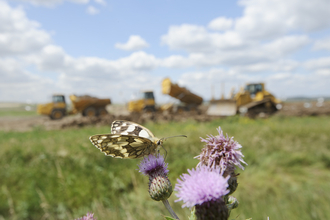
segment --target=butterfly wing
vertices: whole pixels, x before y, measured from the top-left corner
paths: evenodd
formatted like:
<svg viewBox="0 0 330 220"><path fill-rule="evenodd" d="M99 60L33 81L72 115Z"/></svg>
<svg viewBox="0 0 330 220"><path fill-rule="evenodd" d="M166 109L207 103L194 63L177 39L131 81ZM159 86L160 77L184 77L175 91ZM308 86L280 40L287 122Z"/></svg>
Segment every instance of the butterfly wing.
<svg viewBox="0 0 330 220"><path fill-rule="evenodd" d="M147 138L136 136L131 135L115 134L103 134L99 135L94 135L89 138L93 145L109 156L125 159L133 159L143 157L144 155L148 155L152 153L155 153L158 146L154 142Z"/></svg>
<svg viewBox="0 0 330 220"><path fill-rule="evenodd" d="M150 130L143 126L133 122L122 120L117 120L113 122L111 128L111 133L114 134L130 135L142 137L147 138L152 140L156 139L152 132Z"/></svg>

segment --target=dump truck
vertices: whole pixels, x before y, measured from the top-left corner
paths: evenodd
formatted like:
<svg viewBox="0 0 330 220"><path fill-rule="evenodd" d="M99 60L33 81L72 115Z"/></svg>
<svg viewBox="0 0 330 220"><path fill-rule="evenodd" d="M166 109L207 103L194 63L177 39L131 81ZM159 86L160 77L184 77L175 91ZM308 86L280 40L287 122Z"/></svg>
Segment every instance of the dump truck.
<svg viewBox="0 0 330 220"><path fill-rule="evenodd" d="M172 108L172 111L176 112L189 111L196 111L198 110L198 106L202 104L203 100L203 98L193 93L187 89L183 87L181 87L177 84L171 82L170 78L165 78L162 82L162 93L168 95L181 101L181 105L177 106L171 105L173 106L168 106L168 109Z"/></svg>
<svg viewBox="0 0 330 220"><path fill-rule="evenodd" d="M128 105L128 109L131 113L154 112L158 112L167 111L176 112L196 110L199 105L203 102L202 98L194 94L185 88L171 82L169 78L165 78L162 82L162 93L168 95L177 99L181 101L181 105L177 106L172 103L162 105L158 108L156 105L155 99L153 91L147 90L149 91L141 91L138 98L129 102Z"/></svg>
<svg viewBox="0 0 330 220"><path fill-rule="evenodd" d="M128 104L128 110L131 112L139 113L144 112L155 112L156 110L155 100L153 91L141 91L138 98L135 100L130 101Z"/></svg>
<svg viewBox="0 0 330 220"><path fill-rule="evenodd" d="M108 114L106 107L108 104L112 104L110 99L101 99L93 97L86 95L82 96L70 95L70 99L72 103L72 110L68 112L68 107L65 100L65 96L61 94L54 94L52 97L52 102L44 104L38 104L37 109L38 114L47 115L52 119L57 120L55 119L60 119L69 114L75 114L80 113L84 116L99 116Z"/></svg>
<svg viewBox="0 0 330 220"><path fill-rule="evenodd" d="M267 91L266 92L264 83L251 83L246 85L244 89L242 88L237 94L232 94L231 98L227 99L211 100L210 105L207 111L207 115L222 116L227 116L234 115L239 113L251 117L255 117L261 113L269 115L275 113L279 109L281 105L281 101L275 98L276 97Z"/></svg>

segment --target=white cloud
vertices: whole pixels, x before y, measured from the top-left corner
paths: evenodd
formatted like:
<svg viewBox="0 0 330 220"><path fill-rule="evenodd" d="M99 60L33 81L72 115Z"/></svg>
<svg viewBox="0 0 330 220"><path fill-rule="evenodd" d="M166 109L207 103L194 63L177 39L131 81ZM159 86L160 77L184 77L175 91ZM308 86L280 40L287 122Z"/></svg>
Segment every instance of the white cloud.
<svg viewBox="0 0 330 220"><path fill-rule="evenodd" d="M46 31L39 29L40 25L38 22L32 21L27 18L22 8L12 8L6 3L0 0L0 56L24 54L39 50L44 46L50 43L51 39L50 35Z"/></svg>
<svg viewBox="0 0 330 220"><path fill-rule="evenodd" d="M328 83L330 79L330 75L326 76L320 76L316 77L314 73L309 73L305 74L299 73L279 73L276 75L272 75L265 78L266 84L270 91L274 91L276 95L280 97L297 96L301 96L301 95L314 97L315 96L329 94L330 90Z"/></svg>
<svg viewBox="0 0 330 220"><path fill-rule="evenodd" d="M233 21L234 20L223 17L219 17L213 20L208 24L208 28L212 29L213 30L220 31L224 31L230 29L233 25Z"/></svg>
<svg viewBox="0 0 330 220"><path fill-rule="evenodd" d="M0 64L1 82L0 81L1 86L3 86L7 84L20 83L28 82L31 81L31 77L29 76L28 72L23 70L23 67L21 63L14 59L10 58L6 58L4 59L0 59Z"/></svg>
<svg viewBox="0 0 330 220"><path fill-rule="evenodd" d="M304 65L306 68L312 70L326 68L330 68L330 57L320 57L322 58L313 59L306 61Z"/></svg>
<svg viewBox="0 0 330 220"><path fill-rule="evenodd" d="M243 40L236 32L228 31L222 34L216 33L211 33L207 31L205 27L193 25L184 24L179 26L170 26L169 30L167 34L162 36L161 39L162 43L168 45L170 49L179 50L183 50L189 52L197 52L208 53L213 52L219 50L225 50L236 49L241 48L251 43L251 42Z"/></svg>
<svg viewBox="0 0 330 220"><path fill-rule="evenodd" d="M181 75L179 79L179 84L187 87L193 92L202 96L206 101L213 97L217 99L221 97L222 92L224 92L225 97L228 97L232 88L234 88L236 92L247 83L260 82L264 82L266 90L270 92L279 98L287 98L288 96L301 96L299 95L316 96L329 94L330 90L328 83L330 80L330 74L327 72L322 73L324 74L319 73L319 77L315 77L315 74L311 73L307 74L301 74L289 72L280 72L268 75L262 74L252 74L237 72L232 70L228 70L220 68L213 68L209 70L194 72L188 72ZM308 94L305 92L308 87Z"/></svg>
<svg viewBox="0 0 330 220"><path fill-rule="evenodd" d="M68 1L79 4L85 4L89 3L90 0L66 0Z"/></svg>
<svg viewBox="0 0 330 220"><path fill-rule="evenodd" d="M91 15L94 15L99 13L99 10L96 8L92 6L88 6L86 10L87 13Z"/></svg>
<svg viewBox="0 0 330 220"><path fill-rule="evenodd" d="M106 6L107 4L105 0L93 0L98 4L99 4L103 6Z"/></svg>
<svg viewBox="0 0 330 220"><path fill-rule="evenodd" d="M319 40L316 40L313 46L313 50L330 50L330 37L327 38Z"/></svg>
<svg viewBox="0 0 330 220"><path fill-rule="evenodd" d="M284 57L302 48L307 45L310 41L309 37L305 35L295 35L291 36L285 36L277 39L269 43L262 46L262 49L266 50L269 54L269 56L275 57L277 59L280 57Z"/></svg>
<svg viewBox="0 0 330 220"><path fill-rule="evenodd" d="M189 59L179 55L172 55L170 56L165 58L161 61L161 65L168 68L181 68L188 67L192 66L192 64Z"/></svg>
<svg viewBox="0 0 330 220"><path fill-rule="evenodd" d="M114 102L123 102L120 92L124 86L126 95L128 95L140 90L142 85L156 91L159 88L160 78L150 75L150 71L154 70L158 65L158 60L152 55L142 52L136 52L127 57L115 60L111 60L94 57L87 57L75 58L67 55L63 49L57 46L52 45L48 45L41 51L25 57L27 64L36 66L38 71L46 73L47 72L57 73L56 82L49 80L45 77L38 77L25 71L23 65L17 65L18 61L14 59L3 60L4 66L0 61L0 71L2 74L1 78L6 82L16 83L17 90L19 81L25 89L28 85L35 90L34 92L39 94L38 96L31 96L32 101L43 100L41 94L45 97L57 92L68 94L74 93L81 94L88 94L103 97L107 94L108 97L112 97ZM16 93L20 91L22 99L27 99L30 93L26 93L21 88ZM0 96L0 100L4 100L5 97ZM43 87L39 86L38 83L42 83ZM50 85L48 89L46 85Z"/></svg>
<svg viewBox="0 0 330 220"><path fill-rule="evenodd" d="M246 65L244 65L233 67L233 69L239 72L248 73L256 73L260 72L264 73L269 72L290 72L295 70L299 66L299 62L292 60L274 60L276 61L264 62L258 62Z"/></svg>
<svg viewBox="0 0 330 220"><path fill-rule="evenodd" d="M0 96L0 100L4 101L19 101L18 96L23 100L30 99L38 102L44 99L53 93L61 92L67 94L74 93L101 96L105 94L115 94L114 102L123 102L118 91L121 91L123 86L125 86L125 91L131 93L143 84L148 84L152 89L156 89L155 81L158 77L151 76L149 72L155 69L159 64L158 59L153 55L140 51L123 58L112 60L95 57L84 57L76 58L68 55L64 49L57 45L51 44L51 39L49 34L43 30L39 30L40 25L26 18L24 11L20 8L14 9L4 2L0 1L1 7L0 21L4 24L0 28L0 38L3 42L0 48L0 54L5 58L0 58L1 88L1 94L11 94L11 100L8 100L7 96ZM22 38L15 38L17 46L23 42L27 45L34 45L36 41L41 43L34 47L20 46L20 50L14 50L11 45L3 40L5 36L13 36L14 33ZM38 35L46 36L47 41L40 41ZM33 67L35 73L24 70L28 67ZM29 37L29 33L34 33L33 37ZM51 72L51 76L46 74Z"/></svg>
<svg viewBox="0 0 330 220"><path fill-rule="evenodd" d="M293 75L288 72L280 73L282 72L278 73L272 75L268 77L268 80L287 80L291 78L292 76Z"/></svg>
<svg viewBox="0 0 330 220"><path fill-rule="evenodd" d="M123 43L116 43L115 46L116 48L129 51L136 50L140 50L149 47L149 44L142 38L138 35L131 35L126 43L122 44Z"/></svg>
<svg viewBox="0 0 330 220"><path fill-rule="evenodd" d="M38 53L26 57L25 60L31 65L36 65L39 71L55 72L60 74L59 80L59 85L61 85L68 89L79 88L83 90L89 87L97 88L101 82L109 87L107 90L112 91L116 87L113 85L120 83L121 81L132 82L130 85L125 85L129 88L140 86L139 82L143 76L157 67L159 62L154 56L141 51L133 53L130 56L115 60L111 60L94 57L85 57L75 58L67 55L63 49L57 46L49 45Z"/></svg>
<svg viewBox="0 0 330 220"><path fill-rule="evenodd" d="M173 47L184 49L191 53L186 57L180 56L178 55L169 57L162 60L162 65L167 67L178 68L194 66L202 66L225 65L232 67L250 65L250 69L253 69L251 65L254 65L262 63L273 62L279 59L283 59L307 45L310 41L308 37L304 35L300 36L299 35L287 36L265 43L254 44L242 46L240 49L222 49L222 45L218 45L218 41L213 41L213 46L211 41L204 41L205 43L204 47L193 41L190 45L188 41L193 39L188 38L186 42L182 41L179 40L180 34L176 33L172 33L168 35L174 41L171 41ZM211 39L210 35L206 31L203 35L205 40L207 38ZM194 36L194 34L190 34L189 36ZM186 44L180 45L181 42ZM166 38L167 41L170 38Z"/></svg>
<svg viewBox="0 0 330 220"><path fill-rule="evenodd" d="M23 58L27 63L34 64L41 71L56 71L61 70L65 66L69 59L69 57L62 48L54 45L48 45L43 48L37 53L35 53L28 55Z"/></svg>
<svg viewBox="0 0 330 220"><path fill-rule="evenodd" d="M38 70L43 71L55 71L62 74L65 74L67 78L74 77L78 77L87 79L94 78L104 78L104 80L124 79L127 77L135 77L135 73L147 72L153 70L159 65L159 61L154 56L141 51L133 53L130 56L115 60L110 60L94 57L85 57L75 58L67 55L63 49L54 45L50 45L46 47L39 53L28 56L24 59L30 64L33 64L37 66Z"/></svg>
<svg viewBox="0 0 330 220"><path fill-rule="evenodd" d="M157 67L159 62L155 56L153 55L148 54L142 51L138 51L140 52L135 52L130 55L130 56L111 62L118 68L126 70L129 69L140 71L141 70L145 71L148 70L148 71L153 69Z"/></svg>
<svg viewBox="0 0 330 220"><path fill-rule="evenodd" d="M203 26L200 26L184 24L183 25L177 26L170 26L169 30L167 34L162 36L161 39L163 44L167 44L170 48L171 49L180 49L185 50L189 52L198 51L202 51L209 50L212 44L211 41L211 37Z"/></svg>
<svg viewBox="0 0 330 220"><path fill-rule="evenodd" d="M328 77L329 81L330 79L330 68L326 68L322 69L319 69L315 71L315 74L319 76L323 76Z"/></svg>
<svg viewBox="0 0 330 220"><path fill-rule="evenodd" d="M297 0L270 0L266 1L262 0L241 0L240 5L245 7L243 17L236 19L235 30L238 32L245 38L271 39L272 38L277 37L294 30L310 32L322 29L330 26L330 20L327 19L330 12L330 1L326 0L305 1Z"/></svg>
<svg viewBox="0 0 330 220"><path fill-rule="evenodd" d="M247 74L243 74L232 70L228 70L221 68L213 68L204 71L192 72L188 72L181 75L179 79L179 84L185 86L191 90L192 92L204 97L204 100L210 100L212 97L218 100L221 96L223 92L227 99L231 88L235 88L236 91L248 81L252 78Z"/></svg>
<svg viewBox="0 0 330 220"><path fill-rule="evenodd" d="M1 101L20 102L23 100L25 101L29 99L32 100L43 100L46 98L45 93L47 91L55 92L55 84L52 80L45 78L39 77L35 75L28 71L26 71L24 65L20 62L15 59L9 58L0 59L0 78L1 76L0 85L0 95L1 93L0 99Z"/></svg>

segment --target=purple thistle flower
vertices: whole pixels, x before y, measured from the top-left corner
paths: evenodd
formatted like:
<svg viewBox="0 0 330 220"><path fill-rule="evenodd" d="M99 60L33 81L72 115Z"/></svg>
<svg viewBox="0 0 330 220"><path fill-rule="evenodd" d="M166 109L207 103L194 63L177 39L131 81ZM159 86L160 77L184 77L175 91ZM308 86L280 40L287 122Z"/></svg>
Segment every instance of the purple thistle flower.
<svg viewBox="0 0 330 220"><path fill-rule="evenodd" d="M179 192L176 195L179 199L174 202L183 201L184 203L182 207L195 207L195 214L198 220L214 219L227 220L229 216L229 212L227 207L223 198L225 195L229 193L227 180L231 177L229 176L225 177L219 175L220 169L215 169L211 170L210 167L202 166L195 169L189 170L188 171L189 174L185 174L181 175L181 179L176 180L178 181L175 187L175 191Z"/></svg>
<svg viewBox="0 0 330 220"><path fill-rule="evenodd" d="M233 137L229 138L228 135L224 136L220 126L217 130L219 134L216 136L210 135L205 139L201 138L201 141L207 143L203 149L201 154L196 157L200 160L197 166L205 165L213 169L219 167L220 167L222 175L227 168L228 174L232 174L235 169L234 165L235 165L244 170L244 168L241 163L247 164L243 159L244 156L239 149L243 147L239 143L233 140Z"/></svg>
<svg viewBox="0 0 330 220"><path fill-rule="evenodd" d="M144 158L138 166L139 166L139 172L140 172L145 175L149 175L149 193L152 199L156 200L157 201L163 201L168 199L172 193L172 186L167 176L168 172L169 172L167 168L168 164L164 162L164 158L159 154L155 155L150 154L148 157L144 157Z"/></svg>
<svg viewBox="0 0 330 220"><path fill-rule="evenodd" d="M227 180L231 177L228 176L225 178L219 174L219 169L212 170L205 166L201 166L191 170L187 169L189 174L183 174L179 177L182 179L177 179L178 183L176 185L174 190L178 192L176 195L179 199L174 202L183 201L184 203L182 207L192 207L196 205L200 205L205 202L217 200L222 197L229 193Z"/></svg>
<svg viewBox="0 0 330 220"><path fill-rule="evenodd" d="M80 218L76 219L77 220L96 220L96 218L94 218L94 214L92 213L87 213L86 216L84 216Z"/></svg>
<svg viewBox="0 0 330 220"><path fill-rule="evenodd" d="M167 168L168 166L168 164L164 162L164 158L160 155L159 154L157 155L149 154L148 157L144 157L144 158L138 166L139 166L139 172L143 173L145 175L151 175L157 171L158 172L163 172L166 176L169 172Z"/></svg>

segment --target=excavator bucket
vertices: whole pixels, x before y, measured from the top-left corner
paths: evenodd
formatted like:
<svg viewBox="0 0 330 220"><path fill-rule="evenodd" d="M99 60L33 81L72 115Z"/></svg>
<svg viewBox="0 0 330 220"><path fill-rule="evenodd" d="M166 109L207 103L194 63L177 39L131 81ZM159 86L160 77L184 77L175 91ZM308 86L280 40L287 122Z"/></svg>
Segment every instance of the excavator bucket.
<svg viewBox="0 0 330 220"><path fill-rule="evenodd" d="M206 115L217 116L229 116L236 115L237 111L236 101L234 100L228 99L225 99L221 100L214 100L210 102L210 105L206 113L208 114Z"/></svg>

